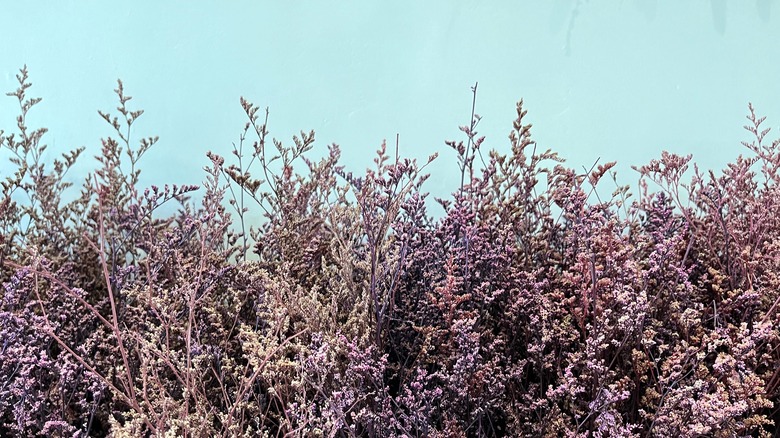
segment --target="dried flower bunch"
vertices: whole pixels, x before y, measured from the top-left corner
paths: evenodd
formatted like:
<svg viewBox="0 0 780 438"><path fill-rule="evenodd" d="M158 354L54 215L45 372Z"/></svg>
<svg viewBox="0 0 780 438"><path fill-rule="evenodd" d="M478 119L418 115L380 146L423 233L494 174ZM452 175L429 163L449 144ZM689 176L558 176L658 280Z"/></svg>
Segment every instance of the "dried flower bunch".
<svg viewBox="0 0 780 438"><path fill-rule="evenodd" d="M467 142L448 142L457 158L463 182L450 198L436 200L447 212L439 219L427 213L424 166L380 147L373 166L357 176L339 164L340 150L333 144L323 159L313 160L314 133L301 132L290 146L268 136L268 113L241 99L247 122L229 158L209 152L203 186L138 187L141 159L158 139L134 140L132 126L143 112L131 109L121 81L116 112L99 112L113 131L102 143L98 168L85 179L79 196L68 196L67 173L85 149L72 150L49 164L43 160L45 129L27 127L27 115L41 100L30 96L27 68L18 73L19 89L9 94L21 105L14 134L0 133L0 147L16 171L2 176L0 205L0 436L211 436L446 437L516 436L621 437L670 436L776 436L780 415L780 218L780 141L767 141L768 130L750 105L748 157L739 157L720 174L699 171L690 158L667 153L636 170L642 176L638 197L619 185L610 199L601 199L595 188L610 176L618 185L612 162L578 173L553 152L537 150L520 101L507 155L492 151L483 156L476 113L463 129ZM249 226L247 212L262 211L262 224ZM161 205L178 203L177 213L163 215Z"/></svg>

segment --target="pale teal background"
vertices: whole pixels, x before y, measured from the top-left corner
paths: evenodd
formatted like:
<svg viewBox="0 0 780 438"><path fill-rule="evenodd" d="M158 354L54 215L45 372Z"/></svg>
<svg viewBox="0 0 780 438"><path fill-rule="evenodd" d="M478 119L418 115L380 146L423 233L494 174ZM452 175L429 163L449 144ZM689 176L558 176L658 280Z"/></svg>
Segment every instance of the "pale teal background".
<svg viewBox="0 0 780 438"><path fill-rule="evenodd" d="M483 116L479 132L487 136L486 146L506 151L516 101L524 97L538 144L558 150L574 167L590 166L596 158L619 161L625 182L637 181L630 164L643 164L665 149L682 154L692 153L703 167L720 167L740 153L748 101L752 101L777 136L780 132L780 10L777 0L673 0L575 1L359 1L278 2L88 1L3 2L0 30L0 90L15 89L14 73L26 62L34 83L33 94L45 98L30 119L51 129L45 140L56 151L86 145L88 155L76 170L85 174L109 129L95 111L114 108L115 79L121 76L135 105L146 109L135 135L160 135L160 144L145 157L143 183L200 183L207 149L226 155L246 120L238 103L240 95L271 111L270 134L285 141L300 130L316 130L319 152L332 142L342 145L346 167L356 172L367 166L384 137L391 143L399 132L402 154L423 159L435 151L441 152L426 188L438 196L455 188L460 180L452 151L444 146L445 139L463 139L457 127L468 122L471 104L470 87L479 80L477 112ZM12 133L16 111L12 98L0 98L0 128Z"/></svg>

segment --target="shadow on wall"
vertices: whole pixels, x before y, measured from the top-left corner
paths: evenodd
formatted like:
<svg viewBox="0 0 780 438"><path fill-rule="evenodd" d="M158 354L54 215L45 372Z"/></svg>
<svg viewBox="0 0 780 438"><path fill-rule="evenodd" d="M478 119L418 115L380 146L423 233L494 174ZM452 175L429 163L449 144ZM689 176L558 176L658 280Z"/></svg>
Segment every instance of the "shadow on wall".
<svg viewBox="0 0 780 438"><path fill-rule="evenodd" d="M571 39L577 19L590 0L578 0L572 4L566 0L556 0L550 19L550 31L557 31L563 24L565 19L568 15L568 21L564 49L565 55L570 55L571 49ZM717 34L723 36L726 30L727 22L727 0L709 0L713 27ZM658 4L658 0L632 0L634 6L649 22L655 19ZM771 16L772 0L755 0L755 7L756 13L763 22L768 22ZM569 13L565 11L570 8Z"/></svg>

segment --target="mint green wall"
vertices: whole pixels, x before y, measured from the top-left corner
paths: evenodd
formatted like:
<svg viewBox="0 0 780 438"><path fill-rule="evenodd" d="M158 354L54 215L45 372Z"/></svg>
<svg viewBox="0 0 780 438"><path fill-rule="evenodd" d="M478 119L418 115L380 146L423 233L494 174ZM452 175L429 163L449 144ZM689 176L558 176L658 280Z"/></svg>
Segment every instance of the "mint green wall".
<svg viewBox="0 0 780 438"><path fill-rule="evenodd" d="M454 157L442 142L462 138L457 126L468 122L471 103L470 87L479 80L477 112L483 116L480 133L488 136L486 146L506 150L516 100L524 97L539 145L556 149L576 167L617 159L628 183L636 180L628 165L645 163L665 149L694 156L703 167L720 166L743 151L738 141L748 138L741 128L750 100L780 136L780 6L777 1L675 0L573 1L408 1L379 2L363 1L236 2L130 1L122 3L90 1L4 2L0 39L0 90L15 89L14 73L26 62L34 83L33 94L45 97L32 119L52 129L45 139L55 151L85 145L90 156L99 152L99 138L110 132L95 110L113 108L115 80L121 76L134 103L147 111L138 124L137 135L160 135L161 143L146 156L144 183L199 183L207 149L226 154L245 121L237 100L242 95L260 106L271 106L270 133L286 141L301 129L315 129L321 151L332 141L342 145L347 167L356 171L366 167L383 138L393 141L399 132L402 153L423 159L433 152L441 152L426 188L440 196L459 182ZM12 132L16 110L10 97L0 99L0 127ZM81 171L94 166L91 158L82 161Z"/></svg>

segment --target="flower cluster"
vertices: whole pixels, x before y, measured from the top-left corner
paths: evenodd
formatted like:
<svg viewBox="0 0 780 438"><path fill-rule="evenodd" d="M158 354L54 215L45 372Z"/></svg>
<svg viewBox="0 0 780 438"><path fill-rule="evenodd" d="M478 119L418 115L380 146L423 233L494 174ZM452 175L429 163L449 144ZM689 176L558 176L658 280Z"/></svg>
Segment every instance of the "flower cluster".
<svg viewBox="0 0 780 438"><path fill-rule="evenodd" d="M564 436L572 437L709 436L774 436L780 416L780 218L780 141L769 142L762 118L749 106L747 157L740 157L720 173L700 171L688 157L667 153L636 170L641 177L638 195L618 184L613 163L597 164L583 173L567 167L555 152L538 150L520 101L507 152L484 152L476 113L464 128L466 142L447 142L456 156L462 182L449 199L435 199L446 213L434 218L424 188L426 164L398 156L382 144L372 167L358 175L343 168L336 144L321 159L313 160L314 132L301 132L290 145L269 137L268 112L241 98L247 121L229 157L210 152L202 186L138 187L142 157L158 141L154 136L134 141L132 126L144 111L131 109L122 82L117 86L118 113L100 112L112 133L100 142L99 167L85 179L79 196L69 196L66 175L84 149L73 150L50 163L43 162L45 128L29 129L26 116L41 100L30 96L27 68L18 73L19 88L10 94L21 107L14 134L0 133L0 147L15 168L0 183L0 436L310 436L399 437ZM608 200L597 189L611 178L617 187ZM262 213L261 224L249 224L250 209Z"/></svg>

